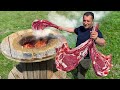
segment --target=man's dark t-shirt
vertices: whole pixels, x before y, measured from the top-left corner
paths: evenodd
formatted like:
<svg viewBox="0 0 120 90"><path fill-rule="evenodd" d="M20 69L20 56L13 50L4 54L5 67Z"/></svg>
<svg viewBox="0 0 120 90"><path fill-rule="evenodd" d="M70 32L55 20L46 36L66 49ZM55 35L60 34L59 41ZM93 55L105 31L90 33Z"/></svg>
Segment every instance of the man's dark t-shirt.
<svg viewBox="0 0 120 90"><path fill-rule="evenodd" d="M82 26L81 26L77 28L76 27L74 31L77 35L77 38L76 47L90 38L90 31L92 31L92 28L86 29ZM100 31L99 29L98 31L98 36L99 38L103 38L103 36L101 32ZM88 55L85 57L89 57L89 53Z"/></svg>

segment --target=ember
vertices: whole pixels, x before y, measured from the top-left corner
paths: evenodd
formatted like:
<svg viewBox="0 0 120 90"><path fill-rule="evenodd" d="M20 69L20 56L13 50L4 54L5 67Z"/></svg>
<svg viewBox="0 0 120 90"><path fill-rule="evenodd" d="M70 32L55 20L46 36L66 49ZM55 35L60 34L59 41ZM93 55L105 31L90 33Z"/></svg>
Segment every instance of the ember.
<svg viewBox="0 0 120 90"><path fill-rule="evenodd" d="M28 44L23 45L23 47L28 48L35 48L33 47L38 48L46 46L47 41L46 43L47 40L41 40L43 41L40 40L38 41L33 45L30 43L26 43Z"/></svg>
<svg viewBox="0 0 120 90"><path fill-rule="evenodd" d="M46 46L47 42L47 40L41 40L43 41L38 41L35 45L36 49L37 48Z"/></svg>
<svg viewBox="0 0 120 90"><path fill-rule="evenodd" d="M28 48L33 48L34 46L28 43L28 44L23 45L23 47Z"/></svg>
<svg viewBox="0 0 120 90"><path fill-rule="evenodd" d="M48 42L48 39L40 39L42 38L38 39L37 39L33 36L28 36L30 37L26 37L21 40L20 43L24 48L38 48L46 46Z"/></svg>

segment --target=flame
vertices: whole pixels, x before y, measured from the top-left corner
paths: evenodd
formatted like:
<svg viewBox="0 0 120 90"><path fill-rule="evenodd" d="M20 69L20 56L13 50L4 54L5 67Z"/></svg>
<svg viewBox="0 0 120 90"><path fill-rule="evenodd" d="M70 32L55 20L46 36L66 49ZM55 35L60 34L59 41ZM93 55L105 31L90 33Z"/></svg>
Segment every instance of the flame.
<svg viewBox="0 0 120 90"><path fill-rule="evenodd" d="M47 40L40 40L38 41L33 45L29 43L28 43L22 46L25 48L29 48L27 49L34 48L38 48L46 46L47 42Z"/></svg>

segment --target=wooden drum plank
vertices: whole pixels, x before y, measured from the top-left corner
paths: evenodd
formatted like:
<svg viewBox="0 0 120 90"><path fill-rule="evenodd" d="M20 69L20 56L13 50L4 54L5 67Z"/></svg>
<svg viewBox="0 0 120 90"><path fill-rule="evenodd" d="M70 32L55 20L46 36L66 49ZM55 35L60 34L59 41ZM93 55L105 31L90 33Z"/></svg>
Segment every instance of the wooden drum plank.
<svg viewBox="0 0 120 90"><path fill-rule="evenodd" d="M40 74L39 76L40 71L39 67L40 69L39 62L35 62L37 63L33 63L34 70L33 71L34 79L40 79Z"/></svg>
<svg viewBox="0 0 120 90"><path fill-rule="evenodd" d="M12 55L11 54L10 43L8 39L8 37L4 38L1 44L1 50L2 54L6 56L8 58L9 57L10 59Z"/></svg>

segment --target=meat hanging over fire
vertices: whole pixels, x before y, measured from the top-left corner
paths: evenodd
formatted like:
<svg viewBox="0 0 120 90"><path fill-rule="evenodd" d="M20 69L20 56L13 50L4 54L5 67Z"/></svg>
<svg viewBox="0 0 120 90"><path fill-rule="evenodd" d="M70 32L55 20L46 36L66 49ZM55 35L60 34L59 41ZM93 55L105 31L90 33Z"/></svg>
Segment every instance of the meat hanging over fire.
<svg viewBox="0 0 120 90"><path fill-rule="evenodd" d="M55 58L56 68L61 71L70 71L76 68L81 60L84 59L84 58L88 53L89 50L91 61L92 59L92 65L94 70L96 74L97 75L102 77L103 76L107 76L109 72L112 67L112 61L111 63L112 57L111 55L106 56L102 54L102 53L98 51L95 44L93 39L89 38L91 39L89 39L75 48L71 49L69 47L67 43L65 43L61 46L63 47L56 48L56 56ZM94 28L97 32L99 26L100 25L96 24L93 29L94 31Z"/></svg>
<svg viewBox="0 0 120 90"><path fill-rule="evenodd" d="M34 20L32 23L32 30L43 30L47 27L53 27L58 29L60 27L52 23L47 20L43 20L37 19L39 20ZM47 40L38 40L35 44L31 44L31 42L27 43L22 46L25 48L35 48L33 47L38 48L46 46ZM40 31L39 33L41 33Z"/></svg>

